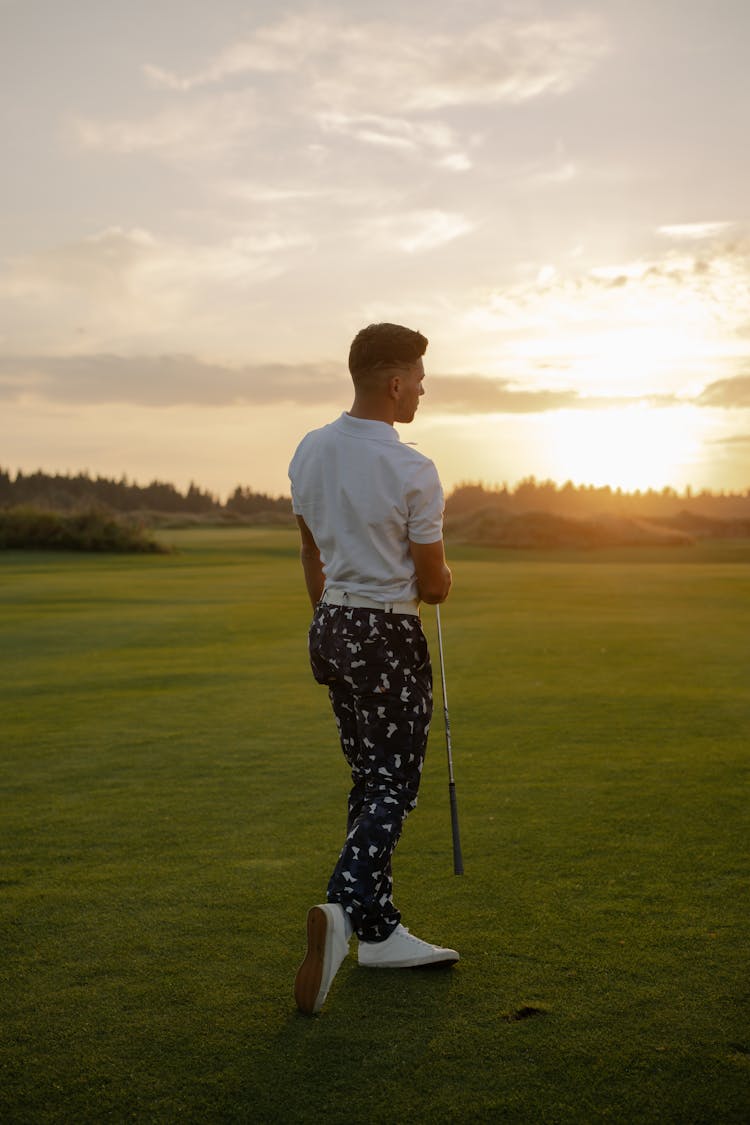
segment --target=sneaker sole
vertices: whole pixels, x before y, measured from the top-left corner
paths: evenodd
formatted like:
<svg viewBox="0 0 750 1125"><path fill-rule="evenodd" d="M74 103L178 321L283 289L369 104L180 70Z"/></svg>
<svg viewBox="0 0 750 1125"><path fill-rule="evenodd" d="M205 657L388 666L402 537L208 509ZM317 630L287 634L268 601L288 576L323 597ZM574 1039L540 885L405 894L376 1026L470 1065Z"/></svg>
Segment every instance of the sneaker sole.
<svg viewBox="0 0 750 1125"><path fill-rule="evenodd" d="M326 996L321 994L321 987L325 970L326 941L328 930L328 917L325 911L316 905L310 909L307 916L307 937L308 945L306 955L296 974L294 993L297 1006L303 1014L314 1014L319 1011Z"/></svg>
<svg viewBox="0 0 750 1125"><path fill-rule="evenodd" d="M438 958L384 962L358 962L361 967L371 969L437 968L449 967L457 963L460 957L447 957L443 958Z"/></svg>

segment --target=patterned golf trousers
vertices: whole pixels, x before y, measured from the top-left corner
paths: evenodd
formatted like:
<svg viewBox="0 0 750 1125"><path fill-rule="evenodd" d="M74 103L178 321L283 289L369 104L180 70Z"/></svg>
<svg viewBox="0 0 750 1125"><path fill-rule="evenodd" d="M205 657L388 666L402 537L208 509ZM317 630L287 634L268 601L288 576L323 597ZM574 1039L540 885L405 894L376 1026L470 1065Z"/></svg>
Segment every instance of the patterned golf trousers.
<svg viewBox="0 0 750 1125"><path fill-rule="evenodd" d="M401 915L394 905L391 860L406 817L416 804L432 711L432 673L427 643L418 617L375 610L320 604L316 607L309 633L310 662L316 680L328 688L343 752L351 771L352 784L348 804L347 836L328 886L327 901L340 903L348 913L355 933L364 941L382 941L398 926Z"/></svg>

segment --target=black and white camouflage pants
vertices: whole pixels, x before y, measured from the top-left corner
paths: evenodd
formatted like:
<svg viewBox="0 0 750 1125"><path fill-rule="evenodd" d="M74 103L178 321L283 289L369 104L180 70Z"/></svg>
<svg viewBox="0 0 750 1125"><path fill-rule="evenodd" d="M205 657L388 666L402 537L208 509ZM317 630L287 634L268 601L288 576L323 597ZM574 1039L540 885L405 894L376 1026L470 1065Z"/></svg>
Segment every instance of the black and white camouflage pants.
<svg viewBox="0 0 750 1125"><path fill-rule="evenodd" d="M320 604L315 610L309 634L310 663L316 680L328 687L343 752L351 771L352 783L348 805L347 836L327 889L328 901L340 903L348 913L355 933L364 941L382 941L398 926L401 917L393 902L391 859L406 817L416 804L432 711L432 673L427 643L418 616L366 609Z"/></svg>

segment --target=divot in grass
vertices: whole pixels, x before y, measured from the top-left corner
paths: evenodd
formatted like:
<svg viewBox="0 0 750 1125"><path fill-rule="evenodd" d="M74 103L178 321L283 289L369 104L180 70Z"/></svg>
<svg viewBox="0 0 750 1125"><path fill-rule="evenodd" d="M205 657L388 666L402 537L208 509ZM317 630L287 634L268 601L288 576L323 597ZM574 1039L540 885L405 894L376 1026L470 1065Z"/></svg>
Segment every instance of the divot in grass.
<svg viewBox="0 0 750 1125"><path fill-rule="evenodd" d="M507 1022L518 1022L539 1016L543 1016L548 1013L545 1009L532 1006L524 1006L512 1012L504 1015L503 1014L502 1019Z"/></svg>

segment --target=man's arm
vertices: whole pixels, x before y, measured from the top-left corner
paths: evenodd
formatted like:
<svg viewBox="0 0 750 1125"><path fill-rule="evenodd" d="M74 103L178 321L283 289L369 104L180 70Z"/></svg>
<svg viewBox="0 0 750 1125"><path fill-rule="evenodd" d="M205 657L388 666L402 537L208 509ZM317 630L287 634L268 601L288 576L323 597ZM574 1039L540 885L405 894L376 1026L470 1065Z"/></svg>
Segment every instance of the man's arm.
<svg viewBox="0 0 750 1125"><path fill-rule="evenodd" d="M307 589L313 608L318 604L324 590L325 578L319 550L312 534L302 517L298 515L296 517L300 532L301 540L300 557L302 565Z"/></svg>
<svg viewBox="0 0 750 1125"><path fill-rule="evenodd" d="M439 604L445 601L451 588L452 576L446 562L443 539L432 543L424 544L409 541L409 548L415 566L419 599L429 604Z"/></svg>

